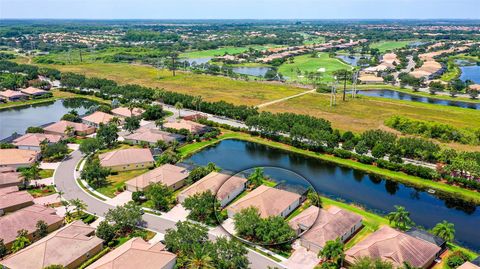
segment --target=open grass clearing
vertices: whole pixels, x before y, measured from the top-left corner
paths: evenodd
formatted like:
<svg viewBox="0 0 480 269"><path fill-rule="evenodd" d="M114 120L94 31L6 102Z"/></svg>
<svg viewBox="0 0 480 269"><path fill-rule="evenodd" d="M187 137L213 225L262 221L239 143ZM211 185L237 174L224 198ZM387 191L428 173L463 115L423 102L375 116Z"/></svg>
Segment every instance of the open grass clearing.
<svg viewBox="0 0 480 269"><path fill-rule="evenodd" d="M170 91L202 96L206 101L224 101L236 104L255 105L297 94L306 90L301 88L271 83L250 82L239 80L235 80L225 77L213 76L183 72L177 72L176 76L172 76L172 72L165 70L160 70L149 66L125 64L110 64L97 63L93 64L71 65L41 65L58 69L64 72L73 72L92 77L94 76L113 80L120 84L137 84L154 88L163 88Z"/></svg>
<svg viewBox="0 0 480 269"><path fill-rule="evenodd" d="M258 50L262 50L267 49L271 47L277 47L280 45L253 45L255 46L233 47L224 47L215 49L195 51L190 51L179 54L181 58L207 58L211 57L222 56L226 54L235 54L242 53L249 50L249 48L255 49Z"/></svg>
<svg viewBox="0 0 480 269"><path fill-rule="evenodd" d="M304 72L315 72L321 68L325 68L326 71L323 76L321 80L328 81L333 81L333 72L342 69L352 69L352 66L349 65L336 58L330 58L328 53L318 53L318 57L312 57L311 54L303 55L294 57L294 62L290 64L288 60L280 66L278 70L281 74L287 77L291 81L304 82L308 82L308 78L305 76ZM301 71L301 75L299 75L298 71Z"/></svg>
<svg viewBox="0 0 480 269"><path fill-rule="evenodd" d="M402 48L413 42L415 42L411 40L409 41L382 41L376 42L371 44L370 47L373 48L379 49L380 52L387 52L385 51L392 50Z"/></svg>

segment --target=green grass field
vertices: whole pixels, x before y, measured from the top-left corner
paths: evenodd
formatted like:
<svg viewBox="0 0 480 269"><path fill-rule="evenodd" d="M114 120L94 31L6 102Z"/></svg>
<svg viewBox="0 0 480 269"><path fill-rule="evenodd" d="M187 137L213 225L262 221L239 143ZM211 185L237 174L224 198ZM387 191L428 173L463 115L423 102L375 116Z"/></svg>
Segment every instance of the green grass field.
<svg viewBox="0 0 480 269"><path fill-rule="evenodd" d="M385 52L385 51L397 49L402 48L414 41L379 41L381 42L376 42L371 44L370 47L373 48L379 49L380 52Z"/></svg>
<svg viewBox="0 0 480 269"><path fill-rule="evenodd" d="M170 71L164 70L159 70L149 66L126 64L116 64L96 63L94 64L68 65L42 65L58 69L62 71L67 71L93 76L111 79L121 84L137 84L149 87L158 88L163 88L167 90L184 93L192 95L199 95L208 101L218 101L222 100L236 104L255 105L297 94L306 90L305 89L284 85L273 84L235 80L225 77L188 73L190 72L180 72L174 77Z"/></svg>
<svg viewBox="0 0 480 269"><path fill-rule="evenodd" d="M148 169L141 169L137 170L133 170L129 171L119 172L117 174L113 174L107 177L107 182L108 180L109 184L103 187L95 189L99 192L106 196L111 198L115 197L115 192L116 192L118 188L122 188L125 186L125 182L131 179L147 172L148 172Z"/></svg>
<svg viewBox="0 0 480 269"><path fill-rule="evenodd" d="M260 49L266 49L272 47L278 47L278 45L263 45L265 46L258 45L260 46L256 46L234 47L226 47L215 49L207 50L195 51L191 51L179 54L181 58L205 58L218 56L222 56L226 54L236 54L244 52L251 48L259 50Z"/></svg>
<svg viewBox="0 0 480 269"><path fill-rule="evenodd" d="M312 58L311 55L303 55L294 57L294 63L289 63L288 61L281 65L278 70L283 75L288 77L290 81L306 82L309 80L304 76L303 72L314 72L321 68L327 69L324 75L323 80L328 81L333 81L333 72L337 70L344 69L352 69L351 66L344 63L338 59L329 57L328 53L319 53L317 58ZM299 70L303 73L299 77L298 70Z"/></svg>

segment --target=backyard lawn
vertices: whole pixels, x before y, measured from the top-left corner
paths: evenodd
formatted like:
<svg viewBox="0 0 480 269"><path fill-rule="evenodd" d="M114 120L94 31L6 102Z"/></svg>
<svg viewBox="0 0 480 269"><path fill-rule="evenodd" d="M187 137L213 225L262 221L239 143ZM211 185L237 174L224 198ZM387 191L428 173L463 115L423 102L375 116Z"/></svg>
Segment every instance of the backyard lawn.
<svg viewBox="0 0 480 269"><path fill-rule="evenodd" d="M329 57L328 53L319 53L317 58L312 58L311 55L303 55L294 57L294 63L285 62L279 67L278 71L283 75L287 77L289 81L307 82L308 80L305 76L304 72L314 72L321 68L325 68L326 70L323 80L328 81L333 81L333 72L342 69L352 69L351 66L344 63L338 59ZM302 73L301 75L297 74L299 69Z"/></svg>
<svg viewBox="0 0 480 269"><path fill-rule="evenodd" d="M125 182L131 179L147 172L150 169L141 169L137 170L133 170L129 171L119 172L117 174L113 174L113 173L109 176L107 177L108 185L100 188L97 188L96 190L106 196L111 198L115 197L115 192L116 194L117 189L121 188L122 190L125 185Z"/></svg>

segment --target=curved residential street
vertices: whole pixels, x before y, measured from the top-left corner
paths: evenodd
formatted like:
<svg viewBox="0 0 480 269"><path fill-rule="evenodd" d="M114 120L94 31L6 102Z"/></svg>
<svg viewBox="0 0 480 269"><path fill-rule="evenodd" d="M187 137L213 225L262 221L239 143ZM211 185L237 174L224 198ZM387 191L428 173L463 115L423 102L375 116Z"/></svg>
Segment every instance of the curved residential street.
<svg viewBox="0 0 480 269"><path fill-rule="evenodd" d="M69 155L69 158L65 159L57 168L54 175L54 182L58 190L64 192L63 197L68 200L77 198L83 201L87 204L87 211L98 216L103 216L109 209L115 207L90 195L77 184L75 176L75 171L77 164L82 158L82 154L78 149ZM168 219L164 217L146 213L143 215L144 227L160 233L165 233L166 230L175 226L176 221ZM248 249L248 256L251 268L255 269L274 268L286 268L285 266L270 259L262 255L255 251ZM226 234L221 229L215 228L209 232L210 239L214 239L219 236Z"/></svg>

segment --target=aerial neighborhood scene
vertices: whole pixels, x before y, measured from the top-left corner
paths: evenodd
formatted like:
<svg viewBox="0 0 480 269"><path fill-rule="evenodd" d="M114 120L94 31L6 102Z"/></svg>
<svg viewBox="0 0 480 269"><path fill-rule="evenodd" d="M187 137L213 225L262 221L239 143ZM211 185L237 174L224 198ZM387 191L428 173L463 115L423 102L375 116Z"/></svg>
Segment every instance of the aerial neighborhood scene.
<svg viewBox="0 0 480 269"><path fill-rule="evenodd" d="M129 0L0 0L0 269L274 269L480 269L480 6L477 0L223 0L179 0L175 1Z"/></svg>

